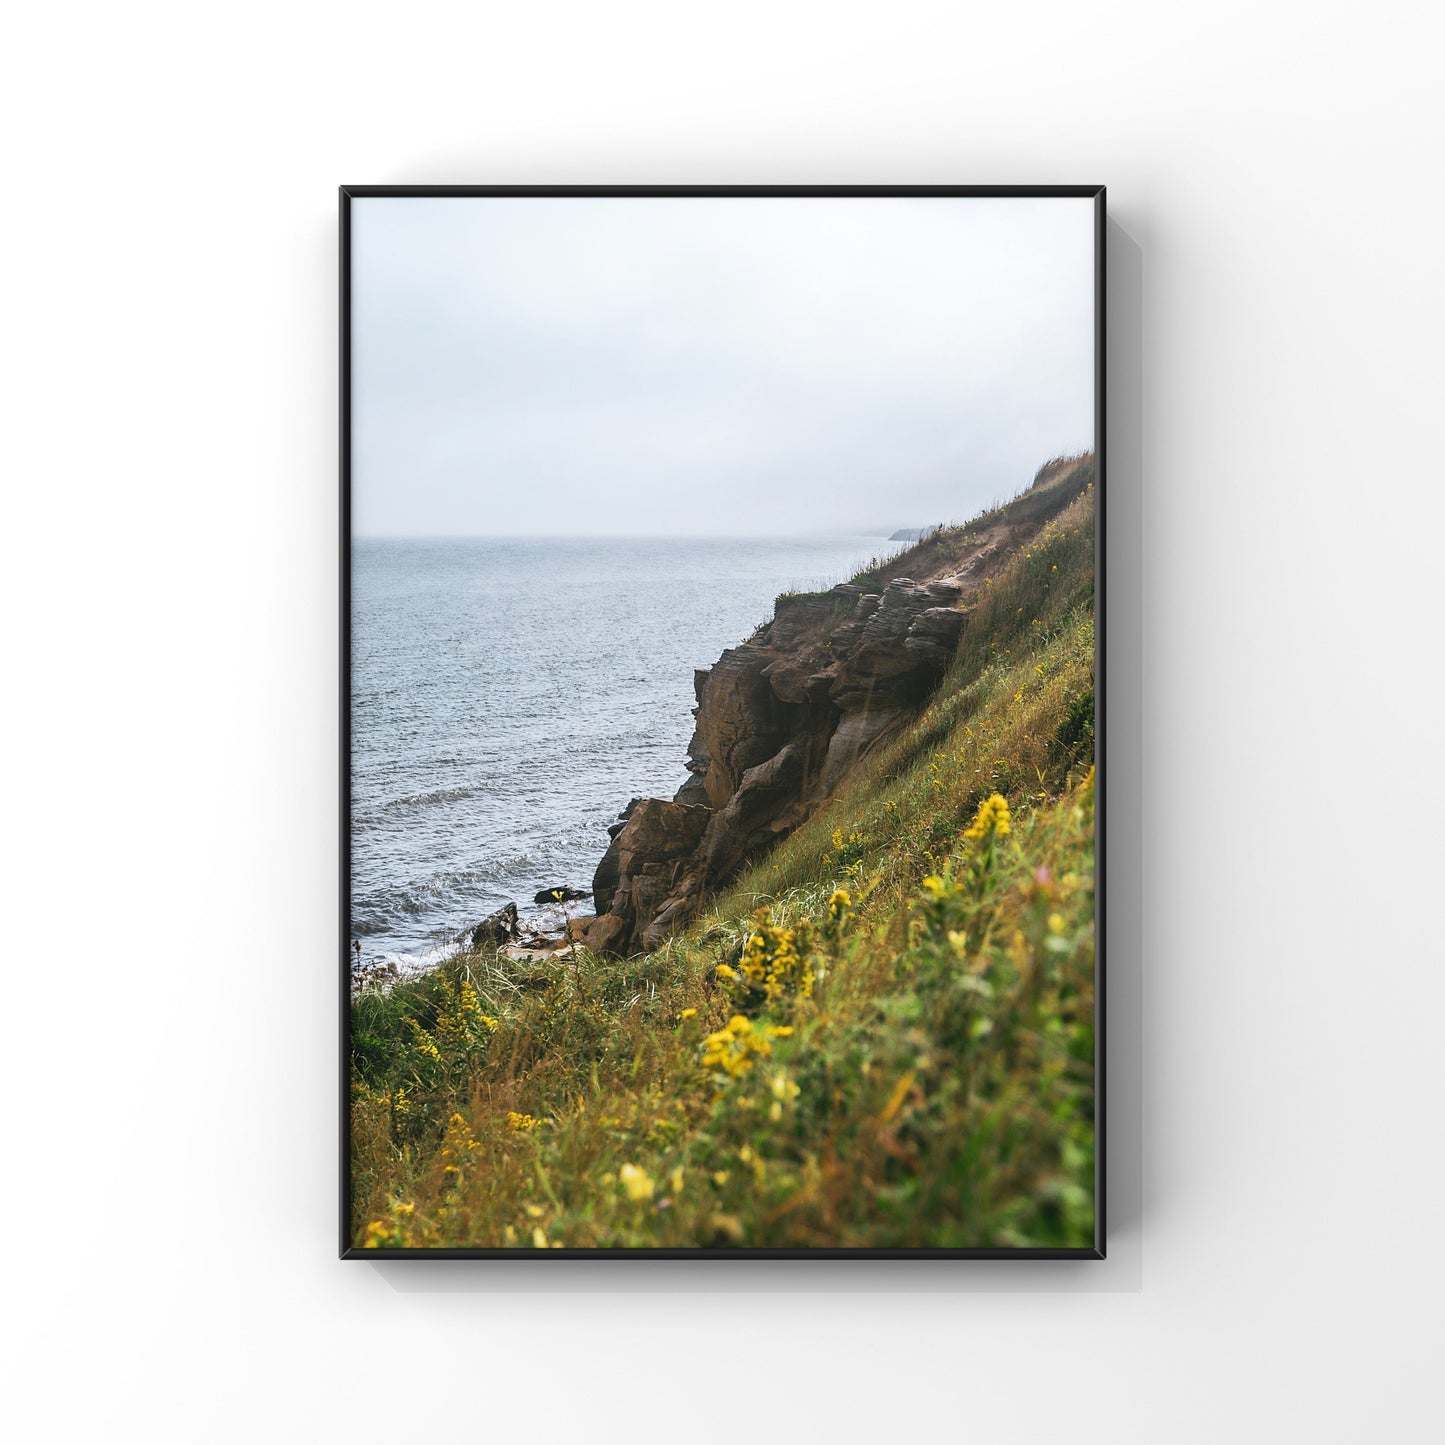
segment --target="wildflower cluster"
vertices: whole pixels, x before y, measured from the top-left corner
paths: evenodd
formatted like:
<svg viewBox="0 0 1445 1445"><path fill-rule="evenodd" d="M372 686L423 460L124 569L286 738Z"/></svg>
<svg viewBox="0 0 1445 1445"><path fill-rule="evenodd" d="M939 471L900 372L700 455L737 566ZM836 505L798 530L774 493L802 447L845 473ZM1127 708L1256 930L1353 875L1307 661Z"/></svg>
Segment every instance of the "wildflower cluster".
<svg viewBox="0 0 1445 1445"><path fill-rule="evenodd" d="M411 1221L415 1208L414 1203L396 1201L391 1204L391 1220L372 1220L366 1227L362 1241L363 1247L379 1249L398 1249L407 1247L412 1241Z"/></svg>
<svg viewBox="0 0 1445 1445"><path fill-rule="evenodd" d="M416 1017L405 1018L414 1070L421 1079L431 1077L443 1066L455 1067L484 1048L492 1032L499 1027L499 1020L483 1013L478 996L471 982L465 979L456 984L444 976L437 979L437 987L440 994L435 1023L429 1030Z"/></svg>
<svg viewBox="0 0 1445 1445"><path fill-rule="evenodd" d="M720 1071L717 1076L720 1083L747 1074L760 1059L767 1058L772 1052L772 1040L792 1036L793 1027L778 1025L755 1025L743 1015L734 1015L723 1029L710 1035L704 1040L702 1062L704 1068Z"/></svg>
<svg viewBox="0 0 1445 1445"><path fill-rule="evenodd" d="M753 913L754 930L747 939L737 969L721 964L716 971L718 976L729 981L740 981L748 992L761 992L769 1005L783 998L810 998L817 979L814 963L812 925L805 919L794 928L773 925L770 908L764 907ZM833 896L847 899L847 895L840 890Z"/></svg>
<svg viewBox="0 0 1445 1445"><path fill-rule="evenodd" d="M475 989L469 980L464 979L454 989L444 978L441 982L447 1005L439 1011L436 1029L437 1038L444 1046L455 1043L464 1046L475 1046L500 1025L498 1020L483 1013Z"/></svg>
<svg viewBox="0 0 1445 1445"><path fill-rule="evenodd" d="M582 952L558 969L464 952L430 972L359 992L352 1003L352 1239L377 1251L478 1246L549 1249L802 1248L862 1243L889 1249L1087 1247L1094 1238L1094 798L1086 771L1094 756L1092 522L1085 503L1050 527L1034 525L1035 498L969 544L997 543L977 569L956 661L919 712L829 805L709 900L707 912L645 958L614 962ZM1079 488L1088 467L1066 462L1053 508ZM961 533L938 544L940 563L962 563Z"/></svg>
<svg viewBox="0 0 1445 1445"><path fill-rule="evenodd" d="M862 833L855 830L850 832L845 836L841 828L835 828L831 837L832 851L822 854L822 861L825 866L843 865L850 874L857 874L862 868L862 854L866 841Z"/></svg>
<svg viewBox="0 0 1445 1445"><path fill-rule="evenodd" d="M1010 832L1009 804L1002 795L995 792L980 804L972 823L962 835L965 840L975 843L984 843L993 839L1007 837Z"/></svg>
<svg viewBox="0 0 1445 1445"><path fill-rule="evenodd" d="M480 1145L473 1135L468 1121L459 1113L453 1113L449 1118L440 1149L440 1157L443 1162L443 1172L445 1183L455 1184L461 1172L461 1167Z"/></svg>
<svg viewBox="0 0 1445 1445"><path fill-rule="evenodd" d="M406 1022L411 1031L413 1049L426 1059L438 1064L441 1062L441 1055L435 1038L413 1018L408 1018Z"/></svg>

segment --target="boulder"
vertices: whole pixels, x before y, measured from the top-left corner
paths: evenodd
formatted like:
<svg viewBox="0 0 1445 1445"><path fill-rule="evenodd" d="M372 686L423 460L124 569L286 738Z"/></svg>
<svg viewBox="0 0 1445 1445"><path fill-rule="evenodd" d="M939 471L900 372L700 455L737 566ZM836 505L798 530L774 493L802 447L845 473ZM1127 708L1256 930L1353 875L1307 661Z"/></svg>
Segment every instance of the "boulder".
<svg viewBox="0 0 1445 1445"><path fill-rule="evenodd" d="M580 900L588 896L587 892L567 886L560 885L555 887L538 891L534 897L534 903L539 906Z"/></svg>
<svg viewBox="0 0 1445 1445"><path fill-rule="evenodd" d="M625 948L625 941L631 931L627 919L611 914L604 914L593 919L585 931L585 935L577 940L592 952L599 954L612 954L622 952Z"/></svg>
<svg viewBox="0 0 1445 1445"><path fill-rule="evenodd" d="M485 947L501 947L515 940L519 934L519 922L517 904L509 902L482 921L463 930L458 936L458 941L473 949Z"/></svg>
<svg viewBox="0 0 1445 1445"><path fill-rule="evenodd" d="M597 915L582 915L567 919L565 934L567 942L581 945L590 949L595 947L593 940L598 931L598 927L601 921Z"/></svg>

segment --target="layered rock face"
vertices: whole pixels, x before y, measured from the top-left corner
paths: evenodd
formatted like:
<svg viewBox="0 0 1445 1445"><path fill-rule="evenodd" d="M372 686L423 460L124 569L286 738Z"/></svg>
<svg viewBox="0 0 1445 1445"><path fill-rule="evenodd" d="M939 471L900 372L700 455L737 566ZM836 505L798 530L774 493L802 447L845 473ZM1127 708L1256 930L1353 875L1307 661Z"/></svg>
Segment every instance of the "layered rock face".
<svg viewBox="0 0 1445 1445"><path fill-rule="evenodd" d="M1058 472L1042 471L1035 486L974 532L938 533L876 573L880 591L846 583L822 593L780 597L772 620L747 642L724 653L712 668L695 673L696 725L686 765L690 775L672 800L634 799L623 812L592 882L598 918L588 929L589 947L624 954L655 947L696 915L708 895L750 858L756 858L805 820L845 784L869 753L907 724L941 678L967 625L969 601L986 579L1078 493L1080 468L1093 472L1090 458ZM923 578L892 574L905 566Z"/></svg>

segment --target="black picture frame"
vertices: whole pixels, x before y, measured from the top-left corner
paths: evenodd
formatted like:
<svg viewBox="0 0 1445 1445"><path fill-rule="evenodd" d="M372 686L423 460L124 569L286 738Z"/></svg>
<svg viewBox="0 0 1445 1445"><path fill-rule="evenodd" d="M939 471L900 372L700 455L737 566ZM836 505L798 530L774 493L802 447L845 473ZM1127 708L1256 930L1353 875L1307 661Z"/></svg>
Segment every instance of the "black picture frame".
<svg viewBox="0 0 1445 1445"><path fill-rule="evenodd" d="M404 1260L749 1259L1104 1260L1107 1253L1107 953L1106 904L1108 787L1105 647L1107 635L1106 541L1107 481L1106 378L1106 188L1102 185L944 186L565 186L343 185L339 187L339 736L339 886L337 935L339 1127L339 1259ZM358 1248L352 1242L350 1075L351 978L351 532L352 328L351 205L354 200L376 198L503 198L540 198L968 198L1089 199L1094 201L1095 595L1096 638L1095 649L1095 856L1096 999L1095 1010L1095 1235L1093 1248L680 1248L560 1248L536 1250L493 1248Z"/></svg>

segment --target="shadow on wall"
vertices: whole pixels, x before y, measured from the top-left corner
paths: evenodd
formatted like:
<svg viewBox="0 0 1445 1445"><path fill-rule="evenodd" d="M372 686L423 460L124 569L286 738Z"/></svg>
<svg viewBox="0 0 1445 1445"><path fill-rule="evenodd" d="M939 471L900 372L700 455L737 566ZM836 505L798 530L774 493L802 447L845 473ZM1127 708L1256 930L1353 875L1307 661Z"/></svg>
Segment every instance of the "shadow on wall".
<svg viewBox="0 0 1445 1445"><path fill-rule="evenodd" d="M398 1293L659 1294L710 1293L1113 1293L1142 1291L1144 1190L1143 1029L1144 846L1143 831L1143 256L1141 247L1112 219L1107 234L1107 433L1105 453L1105 668L1107 907L1102 950L1107 1001L1107 1261L670 1260L442 1261L375 1262L369 1266Z"/></svg>

